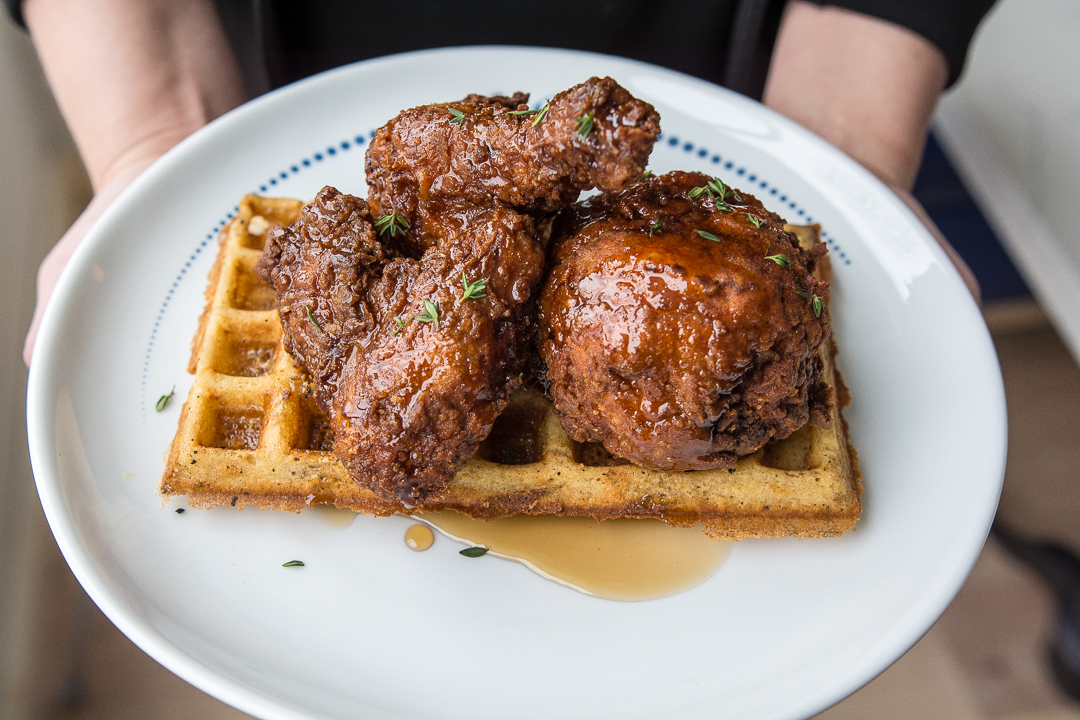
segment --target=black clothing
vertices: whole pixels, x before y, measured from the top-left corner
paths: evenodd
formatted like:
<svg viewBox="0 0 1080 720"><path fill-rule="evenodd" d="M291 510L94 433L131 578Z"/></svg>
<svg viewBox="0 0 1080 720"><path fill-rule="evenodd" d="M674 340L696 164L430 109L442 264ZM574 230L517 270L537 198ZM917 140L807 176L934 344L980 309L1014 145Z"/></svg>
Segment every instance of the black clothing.
<svg viewBox="0 0 1080 720"><path fill-rule="evenodd" d="M399 0L395 2L364 2L349 0L217 0L223 22L235 48L248 91L252 96L328 69L365 59L412 50L458 45L530 45L587 50L628 57L679 70L760 98L785 0L547 0L540 2L493 0ZM943 52L949 67L949 86L959 77L974 30L994 0L812 0L865 13L906 27L928 39ZM21 0L3 0L14 20L22 25Z"/></svg>
<svg viewBox="0 0 1080 720"><path fill-rule="evenodd" d="M275 87L330 68L360 60L407 51L456 45L520 45L568 48L624 56L668 67L723 85L730 37L738 3L734 0L549 0L538 2L404 0L392 3L363 3L328 0L299 3L284 0L264 0L270 84ZM748 48L754 53L744 91L753 94L763 86L783 1L755 3L768 10L761 16L762 33L750 28Z"/></svg>

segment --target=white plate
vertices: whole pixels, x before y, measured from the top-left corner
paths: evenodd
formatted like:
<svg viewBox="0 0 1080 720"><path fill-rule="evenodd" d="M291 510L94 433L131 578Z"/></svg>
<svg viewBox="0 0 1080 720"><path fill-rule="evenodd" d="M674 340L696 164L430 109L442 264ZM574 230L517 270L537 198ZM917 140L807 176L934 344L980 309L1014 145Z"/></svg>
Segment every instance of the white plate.
<svg viewBox="0 0 1080 720"><path fill-rule="evenodd" d="M309 79L254 101L194 134L140 177L95 226L68 266L45 317L30 378L28 424L33 465L45 511L64 555L87 592L119 628L155 659L194 685L247 712L267 718L798 718L818 712L861 686L894 661L930 627L960 587L981 549L995 508L1004 467L1005 411L999 368L979 312L943 253L903 205L863 169L821 140L751 101L688 76L614 57L544 49L474 48L421 52L366 62ZM316 516L222 509L178 515L154 493L190 380L184 369L219 231L247 191L310 198L324 183L364 195L363 154L371 132L403 108L478 93L532 91L534 104L592 75L609 75L659 108L664 134L650 162L652 170L697 169L719 175L792 220L823 223L836 266L833 319L842 370L855 398L847 413L866 478L865 510L857 531L837 540L742 541L718 574L694 591L659 601L623 603L594 599L542 579L514 562L462 559L448 540L419 555L403 545L404 519L361 519L345 529L331 527ZM153 405L175 382L177 399L159 415ZM294 557L307 563L303 570L280 567Z"/></svg>

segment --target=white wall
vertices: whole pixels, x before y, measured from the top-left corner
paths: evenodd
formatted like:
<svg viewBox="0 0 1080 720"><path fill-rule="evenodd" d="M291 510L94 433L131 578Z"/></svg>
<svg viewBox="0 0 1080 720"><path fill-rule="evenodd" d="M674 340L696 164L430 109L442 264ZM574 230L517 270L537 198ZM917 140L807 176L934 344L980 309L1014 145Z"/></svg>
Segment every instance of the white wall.
<svg viewBox="0 0 1080 720"><path fill-rule="evenodd" d="M1075 0L1000 0L976 34L963 78L940 104L935 126L946 150L1012 258L1080 362L1080 3Z"/></svg>

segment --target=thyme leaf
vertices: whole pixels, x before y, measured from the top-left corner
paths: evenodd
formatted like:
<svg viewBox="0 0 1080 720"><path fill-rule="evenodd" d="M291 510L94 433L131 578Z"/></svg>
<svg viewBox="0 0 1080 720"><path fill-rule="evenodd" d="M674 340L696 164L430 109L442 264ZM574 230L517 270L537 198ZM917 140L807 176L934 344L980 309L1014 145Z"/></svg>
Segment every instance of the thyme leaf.
<svg viewBox="0 0 1080 720"><path fill-rule="evenodd" d="M649 231L648 236L651 237L656 233L660 232L663 226L659 221L654 221L650 227Z"/></svg>
<svg viewBox="0 0 1080 720"><path fill-rule="evenodd" d="M403 236L411 225L403 215L399 214L393 208L390 213L382 216L375 221L374 226L380 236L384 234L388 231L391 238L396 237L399 233Z"/></svg>
<svg viewBox="0 0 1080 720"><path fill-rule="evenodd" d="M820 296L803 291L797 291L798 295L812 301L812 309L816 317L820 317L823 310L823 301Z"/></svg>
<svg viewBox="0 0 1080 720"><path fill-rule="evenodd" d="M298 560L293 560L283 563L282 567L305 567L305 562Z"/></svg>
<svg viewBox="0 0 1080 720"><path fill-rule="evenodd" d="M317 329L322 333L325 334L325 331L314 316L311 309L309 305L304 305L308 320L314 324Z"/></svg>
<svg viewBox="0 0 1080 720"><path fill-rule="evenodd" d="M167 407L173 396L175 391L175 384L167 394L161 396L156 402L155 407L156 412L161 412Z"/></svg>
<svg viewBox="0 0 1080 720"><path fill-rule="evenodd" d="M753 214L748 214L748 218L750 221L756 228L760 228L765 221Z"/></svg>
<svg viewBox="0 0 1080 720"><path fill-rule="evenodd" d="M520 110L510 111L509 114L519 116L534 116L534 117L530 125L534 127L538 126L546 116L550 108L550 101L540 108L532 110Z"/></svg>
<svg viewBox="0 0 1080 720"><path fill-rule="evenodd" d="M420 315L415 316L415 319L420 322L430 323L434 323L435 327L439 328L439 309L438 304L424 298L423 303L424 312Z"/></svg>
<svg viewBox="0 0 1080 720"><path fill-rule="evenodd" d="M645 169L642 173L640 179L645 180L650 178L654 176L651 170Z"/></svg>
<svg viewBox="0 0 1080 720"><path fill-rule="evenodd" d="M694 230L697 234L706 239L716 242L721 242L720 238L713 234L703 230Z"/></svg>
<svg viewBox="0 0 1080 720"><path fill-rule="evenodd" d="M489 549L482 547L470 547L459 551L459 554L466 557L473 558L481 557L487 553Z"/></svg>
<svg viewBox="0 0 1080 720"><path fill-rule="evenodd" d="M707 184L710 189L714 192L714 196L725 200L732 192L730 188L724 184L720 178L714 176Z"/></svg>
<svg viewBox="0 0 1080 720"><path fill-rule="evenodd" d="M451 125L456 125L460 127L463 123L465 118L464 112L459 109L450 107L448 111L452 117L451 122L450 120Z"/></svg>
<svg viewBox="0 0 1080 720"><path fill-rule="evenodd" d="M693 188L688 193L690 198L695 199L707 194L710 197L714 199L716 208L724 212L732 212L732 210L726 201L728 197L732 197L737 201L741 201L741 198L736 191L728 186L719 177L714 177L707 181L706 185Z"/></svg>
<svg viewBox="0 0 1080 720"><path fill-rule="evenodd" d="M539 112L534 118L531 124L532 127L537 127L544 119L548 113L550 109L550 101L541 108Z"/></svg>
<svg viewBox="0 0 1080 720"><path fill-rule="evenodd" d="M765 256L765 260L770 260L774 262L779 266L785 268L790 267L790 260L785 255L781 254L774 254L776 255Z"/></svg>
<svg viewBox="0 0 1080 720"><path fill-rule="evenodd" d="M463 287L464 289L460 301L471 299L476 299L486 297L486 293L484 291L489 280L487 279L481 279L471 283L467 279L466 275L463 271L462 276Z"/></svg>
<svg viewBox="0 0 1080 720"><path fill-rule="evenodd" d="M392 335L397 335L411 322L412 318L404 319L399 316L394 318L394 319L397 324L397 328L393 331Z"/></svg>
<svg viewBox="0 0 1080 720"><path fill-rule="evenodd" d="M591 111L580 117L576 118L576 133L580 138L585 139L589 136L593 128L595 115L595 111Z"/></svg>

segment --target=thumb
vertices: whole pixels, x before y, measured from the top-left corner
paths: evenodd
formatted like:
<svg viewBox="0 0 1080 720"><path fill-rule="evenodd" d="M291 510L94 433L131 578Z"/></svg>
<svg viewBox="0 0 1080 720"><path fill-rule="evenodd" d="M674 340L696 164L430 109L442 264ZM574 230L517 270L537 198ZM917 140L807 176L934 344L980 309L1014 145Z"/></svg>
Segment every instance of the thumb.
<svg viewBox="0 0 1080 720"><path fill-rule="evenodd" d="M24 344L23 357L26 366L30 366L37 333L46 307L63 269L69 261L75 250L92 226L103 213L139 173L140 170L122 174L117 176L99 190L83 212L47 255L39 267L37 277L37 294L35 310Z"/></svg>

